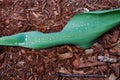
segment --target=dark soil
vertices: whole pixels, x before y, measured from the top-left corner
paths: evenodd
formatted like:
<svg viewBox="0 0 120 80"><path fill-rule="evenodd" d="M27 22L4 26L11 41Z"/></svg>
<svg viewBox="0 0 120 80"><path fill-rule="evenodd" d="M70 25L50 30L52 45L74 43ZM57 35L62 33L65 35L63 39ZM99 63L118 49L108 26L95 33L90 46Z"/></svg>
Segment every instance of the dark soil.
<svg viewBox="0 0 120 80"><path fill-rule="evenodd" d="M72 45L63 45L50 48L46 49L36 50L28 49L20 47L9 47L1 46L0 49L0 80L120 80L120 44L119 46L120 40L120 24L113 29L105 34L89 49L81 49L80 47ZM97 10L112 9L120 7L120 0L0 0L0 36L5 36L22 32L31 31L35 30L40 31L46 33L61 31L66 24L70 19L72 17L76 14L84 12L88 10L92 11ZM106 78L78 78L64 77L56 76L57 72L60 72L68 74L93 74L106 75ZM102 56L100 55L107 57L118 60L116 61L118 62L101 62L98 60L98 56ZM112 77L112 79L109 78ZM116 79L113 78L115 77Z"/></svg>

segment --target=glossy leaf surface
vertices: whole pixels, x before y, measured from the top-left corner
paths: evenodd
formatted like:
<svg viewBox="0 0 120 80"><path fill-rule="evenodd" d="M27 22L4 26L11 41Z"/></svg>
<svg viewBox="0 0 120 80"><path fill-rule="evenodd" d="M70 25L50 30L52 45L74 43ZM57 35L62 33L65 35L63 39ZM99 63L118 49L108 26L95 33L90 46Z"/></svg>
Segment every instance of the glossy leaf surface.
<svg viewBox="0 0 120 80"><path fill-rule="evenodd" d="M0 45L7 46L19 46L28 48L37 49L47 48L59 45L68 44L78 45L79 46L83 48L89 48L95 41L95 40L103 34L117 25L120 24L120 8L116 9L110 10L97 11L93 11L85 13L83 13L76 15L72 18L71 19L64 28L61 32L47 33L43 33L36 31L26 32L13 35L9 36L5 36L0 38Z"/></svg>

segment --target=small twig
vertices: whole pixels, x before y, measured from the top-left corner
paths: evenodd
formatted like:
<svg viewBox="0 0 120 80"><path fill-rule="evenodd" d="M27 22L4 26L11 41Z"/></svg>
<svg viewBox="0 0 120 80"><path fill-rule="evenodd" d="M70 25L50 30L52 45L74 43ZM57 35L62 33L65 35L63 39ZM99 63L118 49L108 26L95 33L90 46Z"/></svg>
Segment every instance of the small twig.
<svg viewBox="0 0 120 80"><path fill-rule="evenodd" d="M105 78L107 76L105 75L92 74L69 74L59 73L58 71L57 76L64 77L72 77L85 78Z"/></svg>
<svg viewBox="0 0 120 80"><path fill-rule="evenodd" d="M46 0L43 1L44 5L43 3L42 12L45 8L47 4L46 1Z"/></svg>
<svg viewBox="0 0 120 80"><path fill-rule="evenodd" d="M95 62L93 63L87 63L79 65L78 69L79 68L83 68L90 67L99 66L106 65L106 63L104 62Z"/></svg>

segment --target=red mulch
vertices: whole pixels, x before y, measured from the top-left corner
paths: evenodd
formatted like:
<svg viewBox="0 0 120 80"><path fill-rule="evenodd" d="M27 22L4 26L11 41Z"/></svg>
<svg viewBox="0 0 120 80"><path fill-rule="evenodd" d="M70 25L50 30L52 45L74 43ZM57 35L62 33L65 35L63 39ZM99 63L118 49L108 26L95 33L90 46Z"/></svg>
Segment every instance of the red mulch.
<svg viewBox="0 0 120 80"><path fill-rule="evenodd" d="M0 49L0 80L110 80L111 75L117 78L116 80L120 80L120 28L120 24L113 29L102 36L90 49L94 50L90 53L85 51L87 50L81 49L82 48L76 46L68 45L57 46L52 48L39 50L33 50L20 47L9 47L1 46ZM76 14L81 13L87 10L94 11L94 10L98 10L111 9L120 7L120 0L0 0L0 36L4 36L27 31L37 30L46 33L61 31L66 24L70 19L72 17ZM55 74L58 72L77 74L102 74L108 76L105 78L82 78L60 77ZM101 62L97 59L99 55L117 59L117 63L109 63Z"/></svg>

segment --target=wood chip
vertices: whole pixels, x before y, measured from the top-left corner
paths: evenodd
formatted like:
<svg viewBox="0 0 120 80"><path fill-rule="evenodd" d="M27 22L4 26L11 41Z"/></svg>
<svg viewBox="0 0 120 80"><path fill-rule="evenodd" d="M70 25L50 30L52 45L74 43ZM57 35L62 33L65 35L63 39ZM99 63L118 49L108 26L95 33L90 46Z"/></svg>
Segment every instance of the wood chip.
<svg viewBox="0 0 120 80"><path fill-rule="evenodd" d="M79 68L79 66L80 64L78 59L77 59L73 61L73 65L75 68Z"/></svg>
<svg viewBox="0 0 120 80"><path fill-rule="evenodd" d="M94 50L92 49L86 49L85 52L86 54L90 54L94 52Z"/></svg>
<svg viewBox="0 0 120 80"><path fill-rule="evenodd" d="M120 31L118 30L116 31L114 31L112 39L112 42L115 42L113 43L117 42L119 35Z"/></svg>
<svg viewBox="0 0 120 80"><path fill-rule="evenodd" d="M66 68L62 67L58 70L58 72L63 73L70 74L70 73Z"/></svg>
<svg viewBox="0 0 120 80"><path fill-rule="evenodd" d="M116 80L118 78L113 74L111 74L109 78L109 80Z"/></svg>
<svg viewBox="0 0 120 80"><path fill-rule="evenodd" d="M117 54L118 52L120 56L120 47L118 46L116 46L112 49L115 49L117 52Z"/></svg>
<svg viewBox="0 0 120 80"><path fill-rule="evenodd" d="M111 58L104 56L98 56L98 60L102 62L106 62L115 63L117 62L117 59L115 58Z"/></svg>
<svg viewBox="0 0 120 80"><path fill-rule="evenodd" d="M90 62L86 63L79 63L76 59L74 62L74 67L77 68L84 68L97 66L101 66L107 64L104 62L100 62L88 63ZM75 64L76 64L76 65L75 66Z"/></svg>
<svg viewBox="0 0 120 80"><path fill-rule="evenodd" d="M73 53L71 52L66 52L68 53L60 54L58 52L58 54L59 59L63 59L61 60L71 58L73 57Z"/></svg>
<svg viewBox="0 0 120 80"><path fill-rule="evenodd" d="M86 73L82 70L76 71L78 70L73 70L73 73L76 74L84 74Z"/></svg>
<svg viewBox="0 0 120 80"><path fill-rule="evenodd" d="M23 67L25 63L24 61L19 61L17 64L18 67Z"/></svg>

